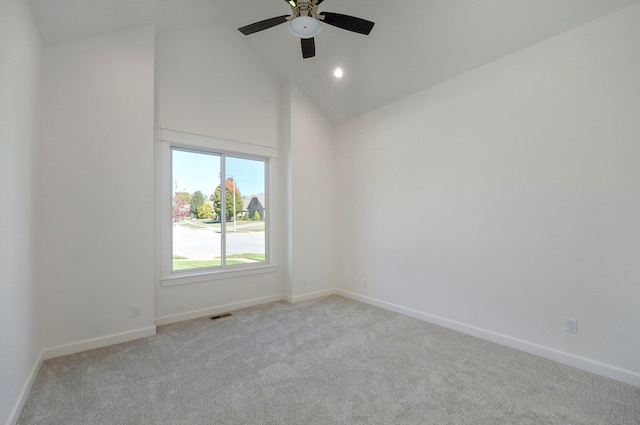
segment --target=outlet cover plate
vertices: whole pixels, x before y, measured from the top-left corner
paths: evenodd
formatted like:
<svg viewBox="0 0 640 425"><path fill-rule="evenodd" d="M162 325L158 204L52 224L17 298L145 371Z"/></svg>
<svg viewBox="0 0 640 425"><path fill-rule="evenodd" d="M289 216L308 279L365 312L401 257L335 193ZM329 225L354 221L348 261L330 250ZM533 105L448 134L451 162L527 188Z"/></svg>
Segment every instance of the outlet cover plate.
<svg viewBox="0 0 640 425"><path fill-rule="evenodd" d="M577 333L577 319L565 318L565 331L571 333Z"/></svg>

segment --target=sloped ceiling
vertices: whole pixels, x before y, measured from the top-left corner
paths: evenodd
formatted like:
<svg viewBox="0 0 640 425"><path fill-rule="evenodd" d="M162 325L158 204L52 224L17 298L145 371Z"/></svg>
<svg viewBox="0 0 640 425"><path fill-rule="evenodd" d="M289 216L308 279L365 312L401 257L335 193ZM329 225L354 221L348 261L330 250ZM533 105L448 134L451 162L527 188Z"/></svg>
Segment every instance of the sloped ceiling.
<svg viewBox="0 0 640 425"><path fill-rule="evenodd" d="M368 0L325 0L319 9L357 16L376 22L375 28L368 37L325 25L316 39L316 58L303 60L300 51L300 41L292 35L285 24L248 36L236 33L279 78L292 80L303 89L331 121L338 123L357 116L466 72L592 20L640 1L639 0L426 0L405 2ZM153 24L161 32L213 22L229 25L235 28L264 19L289 13L291 9L284 0L28 0L46 45ZM331 72L337 66L344 68L345 76L338 81Z"/></svg>

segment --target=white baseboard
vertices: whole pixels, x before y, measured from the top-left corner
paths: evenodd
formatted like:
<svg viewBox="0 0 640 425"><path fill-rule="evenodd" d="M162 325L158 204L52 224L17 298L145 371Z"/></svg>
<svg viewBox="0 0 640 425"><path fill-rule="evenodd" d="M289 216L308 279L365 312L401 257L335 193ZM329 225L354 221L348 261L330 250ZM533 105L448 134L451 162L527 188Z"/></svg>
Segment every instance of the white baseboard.
<svg viewBox="0 0 640 425"><path fill-rule="evenodd" d="M292 297L284 294L269 296L216 306L180 313L158 317L155 320L155 325L160 326L198 318L217 315L236 310L279 301L286 301L290 303L296 303L326 296L336 294L336 289L332 289L324 290Z"/></svg>
<svg viewBox="0 0 640 425"><path fill-rule="evenodd" d="M336 294L336 288L329 289L305 294L292 297L287 295L283 296L285 300L293 304L314 299Z"/></svg>
<svg viewBox="0 0 640 425"><path fill-rule="evenodd" d="M285 299L284 295L280 294L279 295L275 295L248 300L216 306L180 313L158 317L155 320L155 325L160 326L203 317L217 315L240 309L251 307L272 302L281 301Z"/></svg>
<svg viewBox="0 0 640 425"><path fill-rule="evenodd" d="M156 331L156 326L151 326L134 330L85 340L53 347L47 348L43 350L44 360L77 353L85 351L139 339L155 335Z"/></svg>
<svg viewBox="0 0 640 425"><path fill-rule="evenodd" d="M640 373L620 368L590 359L564 352L555 349L480 328L426 313L348 291L338 289L334 292L339 295L424 321L509 347L545 358L634 386L640 388Z"/></svg>
<svg viewBox="0 0 640 425"><path fill-rule="evenodd" d="M41 351L30 371L24 384L6 422L6 425L13 425L17 424L19 418L23 408L28 398L32 386L43 363L43 352Z"/></svg>

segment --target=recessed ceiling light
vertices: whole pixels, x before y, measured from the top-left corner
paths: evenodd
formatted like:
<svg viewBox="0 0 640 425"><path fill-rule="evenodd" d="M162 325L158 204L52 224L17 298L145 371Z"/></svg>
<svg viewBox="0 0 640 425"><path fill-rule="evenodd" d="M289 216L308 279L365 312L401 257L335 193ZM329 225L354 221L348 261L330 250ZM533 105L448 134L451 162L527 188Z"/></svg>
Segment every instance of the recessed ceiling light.
<svg viewBox="0 0 640 425"><path fill-rule="evenodd" d="M343 76L343 71L340 67L336 67L338 68L335 68L334 73L333 73L336 78L342 78Z"/></svg>

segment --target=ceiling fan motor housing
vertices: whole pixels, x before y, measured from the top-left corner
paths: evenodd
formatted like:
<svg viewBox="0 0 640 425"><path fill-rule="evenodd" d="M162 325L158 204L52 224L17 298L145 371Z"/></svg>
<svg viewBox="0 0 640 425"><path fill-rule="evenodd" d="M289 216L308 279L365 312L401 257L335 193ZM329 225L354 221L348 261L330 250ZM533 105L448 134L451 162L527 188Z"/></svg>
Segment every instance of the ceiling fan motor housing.
<svg viewBox="0 0 640 425"><path fill-rule="evenodd" d="M313 6L312 2L306 1L301 1L296 4L297 5L293 8L292 19L302 16L307 16L312 17L317 19L317 13L314 6Z"/></svg>

